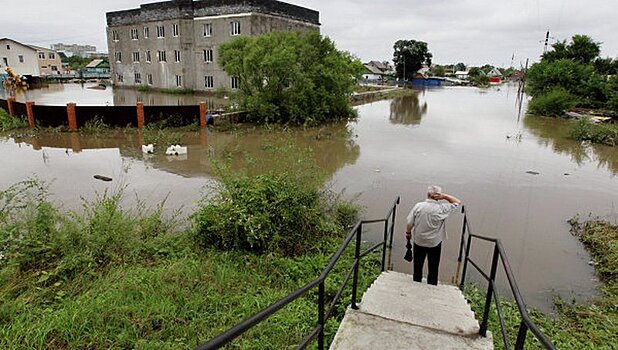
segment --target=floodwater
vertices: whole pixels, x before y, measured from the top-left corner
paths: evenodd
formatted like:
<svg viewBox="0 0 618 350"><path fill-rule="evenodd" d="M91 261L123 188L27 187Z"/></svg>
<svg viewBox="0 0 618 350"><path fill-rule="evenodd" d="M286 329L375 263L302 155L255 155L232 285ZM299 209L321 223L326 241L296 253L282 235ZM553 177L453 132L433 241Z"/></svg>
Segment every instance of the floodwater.
<svg viewBox="0 0 618 350"><path fill-rule="evenodd" d="M50 84L44 88L30 90L18 93L16 97L18 102L34 101L38 104L43 105L65 105L71 101L83 106L94 105L102 106L105 105L113 106L134 105L138 102L142 102L146 105L197 105L202 101L207 102L211 109L221 107L229 104L229 100L224 98L218 98L213 95L187 94L182 95L166 94L154 91L140 91L133 89L108 87L104 90L92 89L98 84L94 83L77 84L75 83L67 83L63 84ZM8 93L0 88L0 98L6 99Z"/></svg>
<svg viewBox="0 0 618 350"><path fill-rule="evenodd" d="M313 129L288 131L243 129L228 133L203 131L185 134L182 142L189 146L188 156L168 157L162 154L143 155L140 148L142 137L137 131L121 131L104 139L90 135L49 133L36 137L0 138L0 152L5 155L0 170L0 189L34 174L51 184L52 197L68 209L79 209L80 198L91 198L102 191L123 189L126 196L135 194L148 203L156 204L165 197L169 208L184 206L187 213L194 209L199 199L213 183L210 159L227 151L234 157L251 157L269 164L268 147L284 138L312 148L316 164L328 174L331 188L353 198L365 207L363 215L367 218L381 218L397 195L401 196L392 259L395 270L411 273L411 265L403 260L405 217L416 201L423 201L427 185L436 184L465 201L473 233L501 238L521 290L528 304L549 311L554 295L581 300L595 294L597 281L588 255L579 241L569 233L568 219L578 214L585 218L591 213L613 221L617 219L615 201L618 197L618 152L608 147L584 145L561 136L567 121L520 116L516 102L516 87L504 85L484 90L458 87L427 90L414 95L376 102L357 107L359 116L356 121ZM448 221L449 237L443 247L440 279L447 282L455 273L462 216L457 212ZM473 245L473 256L482 266L489 266L492 248L476 241ZM366 235L368 240L377 241L382 236L377 227ZM113 177L114 181L107 183L92 179L97 174Z"/></svg>

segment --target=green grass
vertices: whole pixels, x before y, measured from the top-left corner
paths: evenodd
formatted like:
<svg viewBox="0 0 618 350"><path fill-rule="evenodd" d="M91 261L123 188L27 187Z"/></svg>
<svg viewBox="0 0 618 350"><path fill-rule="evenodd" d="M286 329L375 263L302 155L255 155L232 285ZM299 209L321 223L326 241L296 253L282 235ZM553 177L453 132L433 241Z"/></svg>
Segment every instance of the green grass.
<svg viewBox="0 0 618 350"><path fill-rule="evenodd" d="M618 145L618 125L601 123L594 123L587 118L582 118L572 122L569 132L571 138L580 141L589 141L593 143L603 144L611 146L615 146Z"/></svg>
<svg viewBox="0 0 618 350"><path fill-rule="evenodd" d="M583 222L573 219L571 223L576 233L589 251L597 265L597 271L603 282L602 295L585 303L570 302L556 298L555 303L558 314L557 318L552 319L537 310L529 310L532 319L539 328L553 343L557 349L617 349L616 335L618 330L618 226L601 220L590 220ZM515 342L518 327L521 320L515 302L503 300L502 305L511 344ZM470 301L477 315L482 315L485 295L474 287L470 285L466 290L466 295ZM495 307L491 307L489 327L493 334L494 342L497 349L503 349L502 340ZM539 349L543 348L529 331L526 341L526 349Z"/></svg>
<svg viewBox="0 0 618 350"><path fill-rule="evenodd" d="M28 122L25 118L21 117L14 117L9 115L8 112L0 108L0 131L4 132L7 131L19 129L23 129L28 128Z"/></svg>

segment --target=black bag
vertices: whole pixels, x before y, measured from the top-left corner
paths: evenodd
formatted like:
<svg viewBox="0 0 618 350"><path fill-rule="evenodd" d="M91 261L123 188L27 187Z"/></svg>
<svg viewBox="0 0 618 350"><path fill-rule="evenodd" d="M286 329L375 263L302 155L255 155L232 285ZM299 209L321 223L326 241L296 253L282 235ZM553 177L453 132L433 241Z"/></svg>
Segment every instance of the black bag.
<svg viewBox="0 0 618 350"><path fill-rule="evenodd" d="M413 259L412 245L410 239L407 239L406 250L407 248L404 258L405 261L411 262Z"/></svg>

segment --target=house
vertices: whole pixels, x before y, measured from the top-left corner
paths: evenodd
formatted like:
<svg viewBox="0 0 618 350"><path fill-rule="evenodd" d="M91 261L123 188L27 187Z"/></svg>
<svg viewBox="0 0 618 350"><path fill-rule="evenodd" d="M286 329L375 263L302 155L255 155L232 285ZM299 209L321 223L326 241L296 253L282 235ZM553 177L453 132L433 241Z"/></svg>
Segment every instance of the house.
<svg viewBox="0 0 618 350"><path fill-rule="evenodd" d="M494 67L486 74L489 78L489 82L494 84L498 84L500 83L503 76L499 69Z"/></svg>
<svg viewBox="0 0 618 350"><path fill-rule="evenodd" d="M368 63L364 64L365 70L365 72L363 72L363 80L368 81L381 81L383 80L384 72L379 69L375 66Z"/></svg>
<svg viewBox="0 0 618 350"><path fill-rule="evenodd" d="M469 71L459 71L455 72L456 79L464 79L464 80L469 78Z"/></svg>
<svg viewBox="0 0 618 350"><path fill-rule="evenodd" d="M218 64L218 50L221 44L243 35L258 35L273 31L291 31L304 32L319 31L320 25L318 11L274 0L242 0L208 1L175 0L140 5L140 8L106 13L107 37L113 85L138 87L144 85L159 89L180 88L205 91L213 91L218 88L239 89L241 78L228 75Z"/></svg>
<svg viewBox="0 0 618 350"><path fill-rule="evenodd" d="M109 62L105 59L94 59L84 67L84 73L101 74L109 74L111 70Z"/></svg>
<svg viewBox="0 0 618 350"><path fill-rule="evenodd" d="M37 46L24 44L8 38L2 38L0 41L0 70L5 71L6 67L11 67L16 74L23 76L43 77L49 75L60 73L62 66L59 55L55 51Z"/></svg>

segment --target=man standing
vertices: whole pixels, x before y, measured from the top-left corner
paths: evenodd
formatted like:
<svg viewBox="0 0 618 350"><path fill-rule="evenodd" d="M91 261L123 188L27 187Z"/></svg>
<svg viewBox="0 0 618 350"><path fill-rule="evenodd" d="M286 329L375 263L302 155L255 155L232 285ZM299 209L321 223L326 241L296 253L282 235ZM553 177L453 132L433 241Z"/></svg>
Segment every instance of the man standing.
<svg viewBox="0 0 618 350"><path fill-rule="evenodd" d="M442 241L446 239L446 232L445 221L448 216L459 207L461 201L454 196L442 193L442 189L438 186L428 186L427 198L424 202L420 202L415 205L407 217L406 238L409 239L414 231L414 244L413 248L414 258L414 263L413 280L417 282L421 282L424 263L427 255L428 263L428 275L427 280L429 284L437 285L438 281L438 275ZM445 200L449 203L440 203L439 200Z"/></svg>

